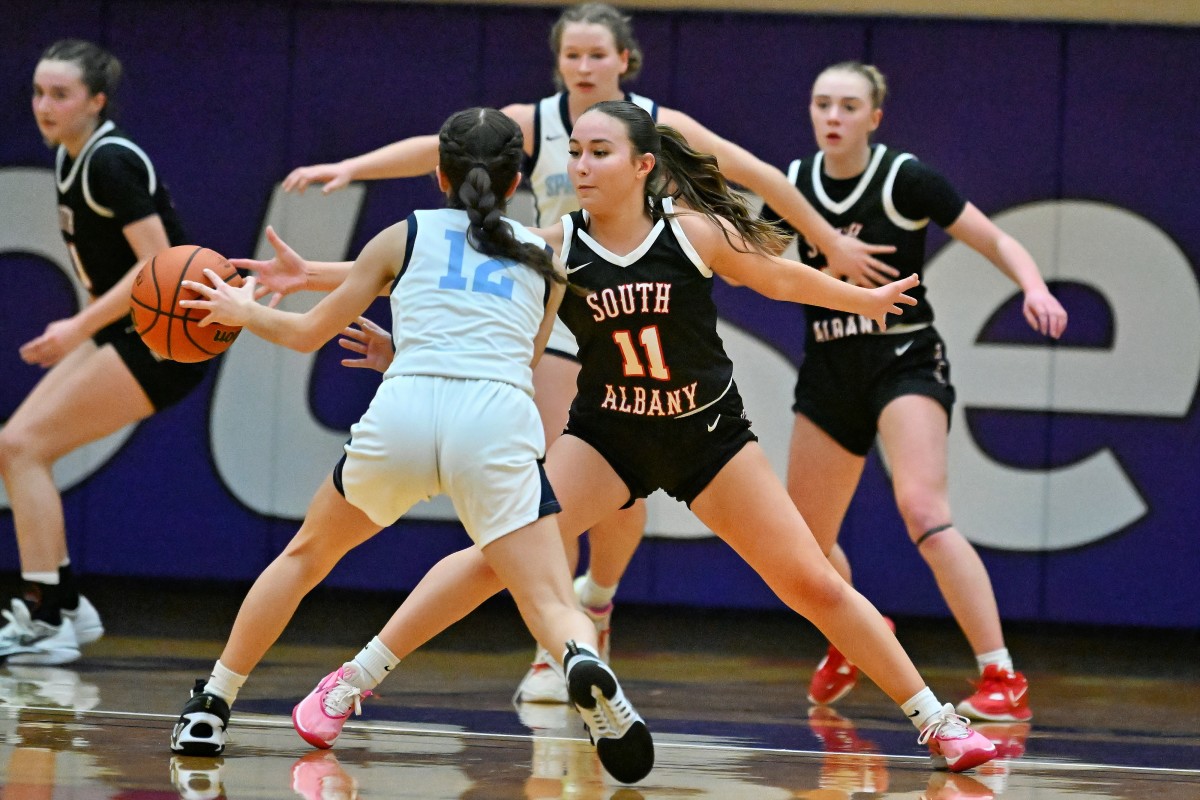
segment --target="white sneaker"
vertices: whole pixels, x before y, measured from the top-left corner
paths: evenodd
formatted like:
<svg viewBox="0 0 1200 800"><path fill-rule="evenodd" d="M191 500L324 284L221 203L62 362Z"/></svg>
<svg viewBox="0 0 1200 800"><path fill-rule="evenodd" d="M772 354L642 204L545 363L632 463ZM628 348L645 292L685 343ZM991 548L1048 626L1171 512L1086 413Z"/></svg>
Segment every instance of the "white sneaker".
<svg viewBox="0 0 1200 800"><path fill-rule="evenodd" d="M94 709L100 702L99 689L95 684L83 682L77 673L72 670L53 667L7 665L7 675L0 675L0 702L12 705L39 707L52 707L84 711Z"/></svg>
<svg viewBox="0 0 1200 800"><path fill-rule="evenodd" d="M565 677L561 667L548 651L539 647L529 670L520 683L513 698L514 704L529 703L555 703L564 704L568 701Z"/></svg>
<svg viewBox="0 0 1200 800"><path fill-rule="evenodd" d="M81 656L72 620L64 615L61 624L56 626L43 621L33 619L28 607L22 599L14 598L11 602L11 611L0 612L8 622L0 631L0 658L11 664L52 666L73 662Z"/></svg>
<svg viewBox="0 0 1200 800"><path fill-rule="evenodd" d="M79 603L76 609L72 610L63 609L61 613L65 617L70 619L74 627L77 642L80 646L92 643L101 638L105 631L100 617L95 607L83 595L79 595Z"/></svg>
<svg viewBox="0 0 1200 800"><path fill-rule="evenodd" d="M170 776L172 783L182 800L214 800L225 796L221 773L224 765L224 759L219 758L188 756L172 756L170 763Z"/></svg>

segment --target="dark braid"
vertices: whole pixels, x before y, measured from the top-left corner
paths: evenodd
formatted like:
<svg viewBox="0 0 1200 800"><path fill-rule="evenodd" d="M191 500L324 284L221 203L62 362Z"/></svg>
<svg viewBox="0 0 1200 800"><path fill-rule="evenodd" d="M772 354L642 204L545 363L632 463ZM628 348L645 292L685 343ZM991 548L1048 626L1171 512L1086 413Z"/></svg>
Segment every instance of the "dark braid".
<svg viewBox="0 0 1200 800"><path fill-rule="evenodd" d="M473 108L453 114L439 132L439 167L451 186L447 203L448 207L466 211L470 222L466 237L473 248L487 255L523 263L554 282L565 282L565 277L555 270L550 255L537 245L517 240L511 227L502 217L506 203L504 194L517 177L523 153L523 136L518 125L503 112L488 108Z"/></svg>
<svg viewBox="0 0 1200 800"><path fill-rule="evenodd" d="M679 132L667 125L656 125L648 112L630 101L602 101L588 110L603 113L621 122L625 128L635 154L649 153L655 156L655 165L647 180L645 189L652 215L660 216L659 204L652 201L668 196L681 200L687 207L716 221L725 220L738 232L736 237L722 224L722 231L732 247L741 252L757 251L774 254L782 252L788 241L775 226L758 219L742 196L731 189L719 169L716 157L693 149Z"/></svg>

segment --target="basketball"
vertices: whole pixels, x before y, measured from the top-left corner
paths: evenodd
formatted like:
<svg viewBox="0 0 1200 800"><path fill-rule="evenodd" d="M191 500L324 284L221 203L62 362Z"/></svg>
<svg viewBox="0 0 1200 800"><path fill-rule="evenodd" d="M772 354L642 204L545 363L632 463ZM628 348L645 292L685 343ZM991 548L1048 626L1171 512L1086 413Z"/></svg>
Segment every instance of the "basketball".
<svg viewBox="0 0 1200 800"><path fill-rule="evenodd" d="M179 362L197 362L209 359L225 351L237 337L241 328L216 324L200 327L199 322L209 313L203 310L181 308L179 301L199 298L199 294L182 286L184 279L206 284L209 282L203 271L208 268L228 282L240 285L241 278L227 259L213 250L194 245L180 245L163 250L146 262L136 277L131 295L131 310L136 331L150 349L163 358Z"/></svg>

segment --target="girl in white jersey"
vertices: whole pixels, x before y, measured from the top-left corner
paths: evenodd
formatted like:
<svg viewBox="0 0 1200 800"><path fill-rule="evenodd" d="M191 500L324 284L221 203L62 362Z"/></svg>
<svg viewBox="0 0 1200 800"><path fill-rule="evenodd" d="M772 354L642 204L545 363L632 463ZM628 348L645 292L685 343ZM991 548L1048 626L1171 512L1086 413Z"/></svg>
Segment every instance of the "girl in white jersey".
<svg viewBox="0 0 1200 800"><path fill-rule="evenodd" d="M647 110L655 119L680 131L695 149L716 155L727 178L759 194L798 229L820 244L831 260L848 270L865 270L883 266L873 255L892 250L838 235L777 169L710 130L686 114L625 90L621 84L638 76L643 56L628 17L609 4L587 3L565 9L550 31L550 46L557 59L555 79L560 92L534 103L511 104L501 109L519 124L525 136L525 152L533 164L527 171L537 210L536 225L548 227L579 206L567 171L567 143L573 122L587 109L599 101L626 99ZM601 633L601 647L607 652L609 620L618 583L640 541L645 522L644 504L640 501L596 525L589 534L590 558L588 574L576 584L582 601ZM343 188L351 181L427 175L436 163L436 137L418 135L339 162L297 168L284 180L284 189L303 192L310 183L322 183L324 194ZM535 372L536 397L549 445L563 431L579 371L574 339L563 324L554 327L545 355ZM515 696L519 701L565 702L564 684L550 655L540 651ZM267 287L283 292L304 288L305 279L294 269L277 278L271 271L259 273ZM284 261L291 256L272 230L267 235ZM261 262L234 262L237 266L251 268L266 266ZM579 557L575 540L567 543L573 561Z"/></svg>
<svg viewBox="0 0 1200 800"><path fill-rule="evenodd" d="M210 679L198 683L171 735L171 749L185 754L216 755L223 751L230 706L246 677L282 631L300 601L350 549L391 524L418 502L441 493L449 495L470 537L511 592L526 623L540 645L562 656L569 695L585 718L603 764L618 780L639 781L654 763L651 735L598 655L595 627L576 602L555 516L560 509L540 463L546 448L533 396L532 369L543 349L566 283L544 241L501 214L520 178L521 130L511 119L495 109L470 109L451 116L440 132L439 186L447 193L448 209L416 212L375 237L364 249L343 283L306 314L286 313L254 302L254 280L238 290L215 280L216 289L189 282L204 297L186 304L210 312L203 322L242 325L266 339L299 350L313 350L354 322L376 295L390 287L397 354L367 412L354 427L344 457L317 492L300 532L251 588ZM292 712L297 731L313 746L329 748L352 710L399 660L377 639L332 673Z"/></svg>

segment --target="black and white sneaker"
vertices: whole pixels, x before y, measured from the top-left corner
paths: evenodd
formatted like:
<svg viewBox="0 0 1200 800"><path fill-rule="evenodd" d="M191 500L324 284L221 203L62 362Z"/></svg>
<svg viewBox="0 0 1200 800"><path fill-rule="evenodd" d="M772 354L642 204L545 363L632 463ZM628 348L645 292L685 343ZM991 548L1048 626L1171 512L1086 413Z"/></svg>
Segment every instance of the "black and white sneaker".
<svg viewBox="0 0 1200 800"><path fill-rule="evenodd" d="M567 649L563 659L569 697L582 717L603 766L613 778L624 783L636 783L648 775L654 765L654 745L647 725L624 695L615 675L590 649L580 648L572 641L567 643Z"/></svg>
<svg viewBox="0 0 1200 800"><path fill-rule="evenodd" d="M226 730L230 715L229 705L221 698L204 692L206 679L197 679L190 698L183 708L171 734L170 748L173 752L193 756L217 756L223 753L226 742Z"/></svg>

